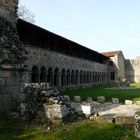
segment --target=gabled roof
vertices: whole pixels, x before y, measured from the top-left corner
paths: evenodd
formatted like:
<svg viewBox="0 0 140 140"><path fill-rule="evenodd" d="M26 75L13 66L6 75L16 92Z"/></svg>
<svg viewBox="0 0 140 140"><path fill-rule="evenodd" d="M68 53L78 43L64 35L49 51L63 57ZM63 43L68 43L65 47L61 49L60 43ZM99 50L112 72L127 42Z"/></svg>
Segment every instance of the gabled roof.
<svg viewBox="0 0 140 140"><path fill-rule="evenodd" d="M108 57L114 57L114 56L119 54L119 53L123 51L119 50L118 51L114 51L104 52L100 53Z"/></svg>

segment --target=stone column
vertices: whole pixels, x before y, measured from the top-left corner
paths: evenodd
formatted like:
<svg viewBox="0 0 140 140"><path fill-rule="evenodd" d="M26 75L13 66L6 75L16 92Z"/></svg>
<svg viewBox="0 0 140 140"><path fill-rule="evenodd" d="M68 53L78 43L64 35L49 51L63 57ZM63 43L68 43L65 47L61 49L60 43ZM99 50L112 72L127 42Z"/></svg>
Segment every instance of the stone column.
<svg viewBox="0 0 140 140"><path fill-rule="evenodd" d="M51 83L52 86L54 86L54 72L52 72Z"/></svg>
<svg viewBox="0 0 140 140"><path fill-rule="evenodd" d="M67 86L67 74L65 72L64 77L64 86Z"/></svg>
<svg viewBox="0 0 140 140"><path fill-rule="evenodd" d="M77 85L80 85L80 74L78 72L77 79Z"/></svg>
<svg viewBox="0 0 140 140"><path fill-rule="evenodd" d="M59 72L58 75L58 79L59 83L58 81L58 87L61 87L62 86L61 75L62 77L62 72Z"/></svg>
<svg viewBox="0 0 140 140"><path fill-rule="evenodd" d="M93 85L93 74L91 74L90 77L90 84Z"/></svg>
<svg viewBox="0 0 140 140"><path fill-rule="evenodd" d="M28 72L28 83L31 83L32 81L32 71L30 69Z"/></svg>
<svg viewBox="0 0 140 140"><path fill-rule="evenodd" d="M41 73L40 69L38 69L38 83L40 83L40 73Z"/></svg>
<svg viewBox="0 0 140 140"><path fill-rule="evenodd" d="M71 80L71 74L70 72L69 79L69 86L71 86L72 85Z"/></svg>

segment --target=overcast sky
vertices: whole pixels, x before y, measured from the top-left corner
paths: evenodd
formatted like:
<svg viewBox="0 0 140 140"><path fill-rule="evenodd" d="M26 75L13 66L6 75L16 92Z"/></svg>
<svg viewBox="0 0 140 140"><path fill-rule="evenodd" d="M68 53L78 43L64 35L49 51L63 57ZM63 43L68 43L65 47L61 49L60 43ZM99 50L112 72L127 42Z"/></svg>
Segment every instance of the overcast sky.
<svg viewBox="0 0 140 140"><path fill-rule="evenodd" d="M20 0L20 5L24 5L31 11L35 14L35 24L36 24L44 28L62 36L94 50L100 52L118 50L122 50L124 54L125 58L135 58L136 56L140 56L140 0Z"/></svg>

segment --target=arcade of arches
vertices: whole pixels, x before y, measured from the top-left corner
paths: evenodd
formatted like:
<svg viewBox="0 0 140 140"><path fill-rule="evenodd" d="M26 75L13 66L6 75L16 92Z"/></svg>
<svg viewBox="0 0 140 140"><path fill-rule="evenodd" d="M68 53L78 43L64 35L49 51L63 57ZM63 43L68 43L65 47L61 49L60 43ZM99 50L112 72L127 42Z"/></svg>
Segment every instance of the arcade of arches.
<svg viewBox="0 0 140 140"><path fill-rule="evenodd" d="M40 68L36 66L34 66L32 67L31 78L31 82L34 83L41 83L46 82L50 84L51 86L60 87L67 87L85 85L93 85L105 83L107 82L107 73L101 72L91 71L75 70L65 69L59 70L58 68L52 69L51 67L47 69L44 66Z"/></svg>

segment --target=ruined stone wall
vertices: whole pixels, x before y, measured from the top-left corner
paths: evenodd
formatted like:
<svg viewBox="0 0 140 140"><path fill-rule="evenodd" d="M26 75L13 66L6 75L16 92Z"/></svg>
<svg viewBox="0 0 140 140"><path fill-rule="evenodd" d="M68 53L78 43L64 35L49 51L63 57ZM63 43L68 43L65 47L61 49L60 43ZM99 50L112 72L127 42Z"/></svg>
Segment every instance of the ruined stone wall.
<svg viewBox="0 0 140 140"><path fill-rule="evenodd" d="M121 51L118 55L118 78L122 81L125 77L125 59Z"/></svg>
<svg viewBox="0 0 140 140"><path fill-rule="evenodd" d="M131 82L140 82L140 57L136 57L136 58L131 60L127 60L125 61L126 73L126 78Z"/></svg>
<svg viewBox="0 0 140 140"><path fill-rule="evenodd" d="M26 58L26 51L22 43L20 42L18 34L16 27L17 16L16 9L17 11L18 0L0 0L0 112L2 111L6 112L12 109L15 109L17 102L18 104L20 93L20 89L23 83L24 83L27 76L24 77L24 75L26 75L24 62Z"/></svg>
<svg viewBox="0 0 140 140"><path fill-rule="evenodd" d="M26 76L26 72L22 71L18 71L14 69L15 68L10 66L10 65L8 66L1 66L0 71L0 112L3 111L3 112L7 112L7 111L16 109L16 107L18 103L19 101L20 103L21 91L21 87L23 87L23 84L27 82Z"/></svg>
<svg viewBox="0 0 140 140"><path fill-rule="evenodd" d="M125 59L122 52L120 52L120 53L115 55L115 56L109 58L114 62L114 65L112 71L116 72L115 73L115 81L121 80L122 81L125 77Z"/></svg>

